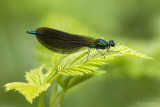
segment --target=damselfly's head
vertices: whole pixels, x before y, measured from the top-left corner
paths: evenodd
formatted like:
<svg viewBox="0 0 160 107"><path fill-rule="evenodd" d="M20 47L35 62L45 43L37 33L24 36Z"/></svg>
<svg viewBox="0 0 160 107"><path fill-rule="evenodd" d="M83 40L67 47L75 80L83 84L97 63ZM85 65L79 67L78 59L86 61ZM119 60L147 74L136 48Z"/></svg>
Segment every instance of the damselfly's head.
<svg viewBox="0 0 160 107"><path fill-rule="evenodd" d="M115 44L113 40L111 40L110 39L109 44L111 47L115 47Z"/></svg>

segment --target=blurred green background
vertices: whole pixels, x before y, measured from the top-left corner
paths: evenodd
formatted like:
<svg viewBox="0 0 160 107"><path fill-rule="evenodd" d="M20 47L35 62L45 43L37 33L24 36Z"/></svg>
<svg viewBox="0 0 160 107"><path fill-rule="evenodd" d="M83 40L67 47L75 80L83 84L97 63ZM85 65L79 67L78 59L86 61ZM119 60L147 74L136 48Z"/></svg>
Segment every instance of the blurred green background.
<svg viewBox="0 0 160 107"><path fill-rule="evenodd" d="M27 102L24 97L17 92L16 93L12 91L5 93L3 87L5 83L19 81L25 82L24 74L32 68L38 67L43 63L50 63L52 52L44 49L40 47L37 52L38 43L34 36L27 35L25 32L28 30L34 30L39 27L50 27L70 32L71 33L81 34L93 37L100 38L107 40L113 39L117 43L123 44L137 51L154 58L154 60L150 60L127 57L122 57L115 60L106 65L102 69L106 71L106 74L93 78L71 89L66 95L63 102L62 107L160 107L160 54L160 0L0 0L0 69L0 107L35 107L37 103L37 98L32 105ZM46 94L45 106L47 106L48 100L47 96L51 96L49 90Z"/></svg>

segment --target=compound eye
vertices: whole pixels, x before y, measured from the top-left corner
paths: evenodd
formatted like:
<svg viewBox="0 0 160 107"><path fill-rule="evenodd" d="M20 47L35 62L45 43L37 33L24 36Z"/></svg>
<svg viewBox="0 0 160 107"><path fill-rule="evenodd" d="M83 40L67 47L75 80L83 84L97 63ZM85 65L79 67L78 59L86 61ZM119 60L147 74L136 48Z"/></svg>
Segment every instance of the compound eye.
<svg viewBox="0 0 160 107"><path fill-rule="evenodd" d="M113 40L110 40L110 44L113 48L115 46L115 42L114 44Z"/></svg>
<svg viewBox="0 0 160 107"><path fill-rule="evenodd" d="M111 46L114 47L116 45L113 43L111 43Z"/></svg>

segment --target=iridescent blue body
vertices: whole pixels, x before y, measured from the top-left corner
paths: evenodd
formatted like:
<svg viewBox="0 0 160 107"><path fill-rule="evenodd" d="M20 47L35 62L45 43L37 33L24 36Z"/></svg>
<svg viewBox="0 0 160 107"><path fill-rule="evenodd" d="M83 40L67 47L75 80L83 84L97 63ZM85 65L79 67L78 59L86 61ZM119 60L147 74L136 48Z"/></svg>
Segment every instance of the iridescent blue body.
<svg viewBox="0 0 160 107"><path fill-rule="evenodd" d="M43 27L36 29L36 31L28 31L25 33L34 34L35 34L39 42L47 48L55 52L65 54L76 52L78 50L84 47L89 47L89 52L91 48L96 48L98 52L99 52L104 56L98 49L107 49L108 53L109 52L111 51L108 51L110 48L115 46L115 44L113 40L111 40L108 42L107 42L102 39L96 39L91 37L79 35L72 34L57 30L49 28ZM88 56L87 59L88 61ZM116 50L115 52L117 52ZM89 57L89 53L88 54Z"/></svg>

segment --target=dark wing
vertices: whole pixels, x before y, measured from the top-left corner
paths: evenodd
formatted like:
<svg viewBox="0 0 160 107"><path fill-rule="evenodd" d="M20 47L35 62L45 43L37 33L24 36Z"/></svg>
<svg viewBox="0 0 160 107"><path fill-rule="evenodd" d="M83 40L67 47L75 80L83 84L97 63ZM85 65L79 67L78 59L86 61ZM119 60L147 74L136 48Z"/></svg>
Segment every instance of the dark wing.
<svg viewBox="0 0 160 107"><path fill-rule="evenodd" d="M36 30L37 34L36 35L37 38L40 43L49 49L55 52L62 53L72 53L79 50L80 49L87 46L88 48L90 45L94 45L94 44L96 40L96 39L89 37L85 36L75 35L64 32L57 30L49 28L42 27L37 29Z"/></svg>

